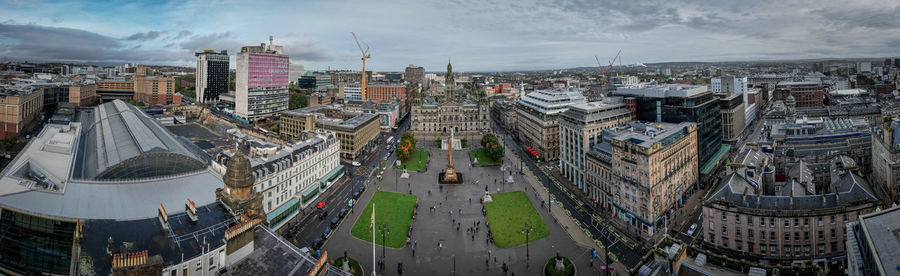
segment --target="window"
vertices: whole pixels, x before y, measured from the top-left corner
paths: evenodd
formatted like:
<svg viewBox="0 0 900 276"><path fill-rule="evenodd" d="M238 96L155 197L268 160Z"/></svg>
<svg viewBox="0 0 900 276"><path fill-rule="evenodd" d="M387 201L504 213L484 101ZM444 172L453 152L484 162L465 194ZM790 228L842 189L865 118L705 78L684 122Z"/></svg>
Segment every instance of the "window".
<svg viewBox="0 0 900 276"><path fill-rule="evenodd" d="M808 232L804 232L804 239L805 241L809 241L809 232L807 231Z"/></svg>
<svg viewBox="0 0 900 276"><path fill-rule="evenodd" d="M760 253L765 254L767 250L767 245L765 244L760 244Z"/></svg>
<svg viewBox="0 0 900 276"><path fill-rule="evenodd" d="M801 247L799 245L795 245L794 248L794 254L798 254L799 255L801 251Z"/></svg>
<svg viewBox="0 0 900 276"><path fill-rule="evenodd" d="M795 241L799 241L800 240L800 236L799 232L794 232L794 239Z"/></svg>
<svg viewBox="0 0 900 276"><path fill-rule="evenodd" d="M831 242L831 252L835 252L839 251L838 247L838 243L836 242Z"/></svg>
<svg viewBox="0 0 900 276"><path fill-rule="evenodd" d="M790 233L786 232L784 234L784 240L787 242L791 241L790 240Z"/></svg>
<svg viewBox="0 0 900 276"><path fill-rule="evenodd" d="M751 229L749 232L748 230L748 239L751 239L751 241L754 237L754 233Z"/></svg>
<svg viewBox="0 0 900 276"><path fill-rule="evenodd" d="M818 233L818 238L819 240L823 240L824 238L824 232L823 230L819 230Z"/></svg>
<svg viewBox="0 0 900 276"><path fill-rule="evenodd" d="M775 244L771 245L769 249L771 254L775 254L777 250L777 245L773 245Z"/></svg>
<svg viewBox="0 0 900 276"><path fill-rule="evenodd" d="M836 222L835 217L833 214L830 218L831 224L835 224Z"/></svg>
<svg viewBox="0 0 900 276"><path fill-rule="evenodd" d="M764 231L760 231L760 240L764 241L766 238L766 232Z"/></svg>
<svg viewBox="0 0 900 276"><path fill-rule="evenodd" d="M770 237L771 241L773 241L774 242L776 238L776 235L774 231L771 231L770 233Z"/></svg>
<svg viewBox="0 0 900 276"><path fill-rule="evenodd" d="M722 232L720 232L724 235L722 236L727 235L727 226L723 224L722 227Z"/></svg>
<svg viewBox="0 0 900 276"><path fill-rule="evenodd" d="M736 227L735 230L736 230L735 234L737 239L740 239L742 236L741 229L740 227Z"/></svg>
<svg viewBox="0 0 900 276"><path fill-rule="evenodd" d="M741 222L741 217L740 215L736 215L735 219L735 223L738 224L742 223Z"/></svg>
<svg viewBox="0 0 900 276"><path fill-rule="evenodd" d="M722 221L726 221L727 219L726 214L727 213L723 211L722 214Z"/></svg>
<svg viewBox="0 0 900 276"><path fill-rule="evenodd" d="M753 217L748 216L747 222L748 226L753 226Z"/></svg>
<svg viewBox="0 0 900 276"><path fill-rule="evenodd" d="M209 259L208 259L210 270L214 265L214 256L209 256Z"/></svg>
<svg viewBox="0 0 900 276"><path fill-rule="evenodd" d="M836 237L836 229L831 229L831 237L834 238Z"/></svg>
<svg viewBox="0 0 900 276"><path fill-rule="evenodd" d="M790 246L784 246L784 252L786 256L790 256L791 249Z"/></svg>
<svg viewBox="0 0 900 276"><path fill-rule="evenodd" d="M820 254L824 254L825 246L823 244L819 244L821 245L818 245L818 253Z"/></svg>
<svg viewBox="0 0 900 276"><path fill-rule="evenodd" d="M809 219L808 218L804 218L804 227L807 227L809 223Z"/></svg>
<svg viewBox="0 0 900 276"><path fill-rule="evenodd" d="M790 223L789 219L784 219L784 227L790 227Z"/></svg>
<svg viewBox="0 0 900 276"><path fill-rule="evenodd" d="M799 220L800 219L796 218L794 220L794 225L795 227L799 227Z"/></svg>
<svg viewBox="0 0 900 276"><path fill-rule="evenodd" d="M775 223L774 218L770 218L769 221L769 226L771 227L775 227Z"/></svg>
<svg viewBox="0 0 900 276"><path fill-rule="evenodd" d="M822 216L821 218L820 216L818 219L818 226L822 226L824 225L823 220Z"/></svg>

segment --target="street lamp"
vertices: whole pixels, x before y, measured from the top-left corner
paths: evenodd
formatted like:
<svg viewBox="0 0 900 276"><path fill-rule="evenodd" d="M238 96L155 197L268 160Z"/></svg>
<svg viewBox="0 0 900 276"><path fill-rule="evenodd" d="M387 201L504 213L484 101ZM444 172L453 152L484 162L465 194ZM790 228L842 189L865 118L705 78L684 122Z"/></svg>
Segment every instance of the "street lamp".
<svg viewBox="0 0 900 276"><path fill-rule="evenodd" d="M389 234L389 229L388 229L386 224L384 222L382 225L382 232L381 230L382 236L382 244L383 248L382 261L382 268L385 266L383 266L385 263L385 246L386 234Z"/></svg>
<svg viewBox="0 0 900 276"><path fill-rule="evenodd" d="M526 222L525 221L524 226L522 231L526 236L526 267L528 267L528 264L530 260L529 241L530 232L532 231L532 227Z"/></svg>

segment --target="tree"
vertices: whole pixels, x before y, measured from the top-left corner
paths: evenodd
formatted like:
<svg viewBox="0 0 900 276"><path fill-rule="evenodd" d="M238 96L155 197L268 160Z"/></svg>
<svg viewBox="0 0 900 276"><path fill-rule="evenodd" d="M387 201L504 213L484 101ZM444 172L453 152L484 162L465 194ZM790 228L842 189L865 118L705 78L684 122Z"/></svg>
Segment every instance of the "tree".
<svg viewBox="0 0 900 276"><path fill-rule="evenodd" d="M504 152L504 148L499 142L495 135L491 134L485 134L482 139L482 145L487 154L488 157L496 161L502 159Z"/></svg>
<svg viewBox="0 0 900 276"><path fill-rule="evenodd" d="M400 141L397 148L397 155L398 159L406 161L414 153L417 141L417 139L409 132L404 132L401 137Z"/></svg>
<svg viewBox="0 0 900 276"><path fill-rule="evenodd" d="M302 108L308 106L308 98L305 94L301 93L290 93L289 109L295 109Z"/></svg>

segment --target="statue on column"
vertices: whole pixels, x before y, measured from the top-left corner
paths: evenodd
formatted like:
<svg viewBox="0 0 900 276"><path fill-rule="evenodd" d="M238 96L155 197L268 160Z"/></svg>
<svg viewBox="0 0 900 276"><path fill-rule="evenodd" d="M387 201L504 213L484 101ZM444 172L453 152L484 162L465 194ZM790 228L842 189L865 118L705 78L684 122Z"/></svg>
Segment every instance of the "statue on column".
<svg viewBox="0 0 900 276"><path fill-rule="evenodd" d="M451 134L448 143L448 162L447 167L444 171L441 176L441 182L446 183L457 183L461 182L459 178L458 174L455 170L453 164L453 148L454 132L452 127L450 130Z"/></svg>

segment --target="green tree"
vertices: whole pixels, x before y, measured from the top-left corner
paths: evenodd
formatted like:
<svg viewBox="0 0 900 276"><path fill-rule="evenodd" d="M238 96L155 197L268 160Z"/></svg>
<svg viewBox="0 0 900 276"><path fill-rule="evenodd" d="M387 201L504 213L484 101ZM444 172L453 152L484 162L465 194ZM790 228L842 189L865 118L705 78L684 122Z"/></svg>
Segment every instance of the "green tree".
<svg viewBox="0 0 900 276"><path fill-rule="evenodd" d="M398 145L396 150L398 159L406 161L414 153L417 142L417 139L413 136L411 132L405 132L401 135L401 139Z"/></svg>
<svg viewBox="0 0 900 276"><path fill-rule="evenodd" d="M289 109L295 109L302 108L308 106L308 98L305 94L301 93L291 93L290 96L289 105Z"/></svg>
<svg viewBox="0 0 900 276"><path fill-rule="evenodd" d="M488 157L495 161L502 159L504 152L504 147L500 143L495 135L491 134L487 134L483 136L481 143L483 147L486 152Z"/></svg>

